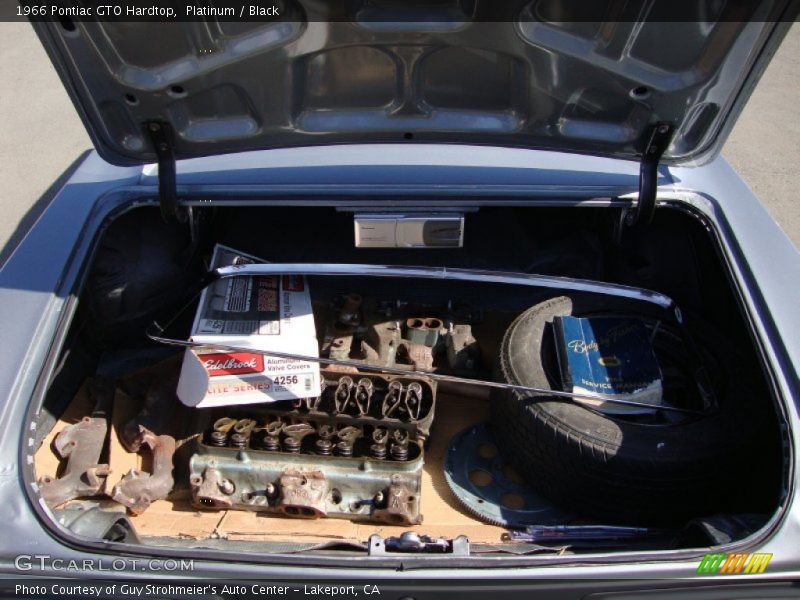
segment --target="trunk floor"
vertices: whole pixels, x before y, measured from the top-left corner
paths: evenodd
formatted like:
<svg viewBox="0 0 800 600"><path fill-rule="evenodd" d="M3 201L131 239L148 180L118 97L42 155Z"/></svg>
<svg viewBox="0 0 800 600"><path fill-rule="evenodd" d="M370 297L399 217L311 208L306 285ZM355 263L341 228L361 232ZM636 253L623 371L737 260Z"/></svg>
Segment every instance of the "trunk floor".
<svg viewBox="0 0 800 600"><path fill-rule="evenodd" d="M474 543L500 543L504 528L486 524L474 518L459 504L446 483L443 472L444 455L452 437L468 426L488 419L488 401L477 398L439 394L429 447L426 452L422 478L421 506L423 525L408 527L336 519L302 520L254 512L227 510L206 511L192 508L187 493L178 492L168 499L155 502L142 515L130 517L140 537L174 537L190 539L224 538L234 540L273 541L296 541L321 542L335 539L364 542L371 535L396 536L405 531L414 531L430 536L450 538L464 534ZM107 482L108 491L130 468L142 468L139 455L127 453L118 442L116 431L140 409L119 391L115 399L112 417L112 432L108 439L110 465L112 473ZM91 412L92 406L84 386L36 453L35 462L37 477L56 474L59 461L52 449L52 441L65 425L75 422ZM106 499L99 502L104 508L119 509L119 505Z"/></svg>

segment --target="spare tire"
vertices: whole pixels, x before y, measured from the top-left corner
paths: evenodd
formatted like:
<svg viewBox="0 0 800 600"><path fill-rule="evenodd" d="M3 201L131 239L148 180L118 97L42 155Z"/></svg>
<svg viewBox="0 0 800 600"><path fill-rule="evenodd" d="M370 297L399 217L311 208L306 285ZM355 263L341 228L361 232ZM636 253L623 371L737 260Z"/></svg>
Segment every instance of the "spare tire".
<svg viewBox="0 0 800 600"><path fill-rule="evenodd" d="M713 381L718 406L702 416L692 416L674 421L645 421L599 413L572 401L518 391L494 390L492 398L492 421L499 448L532 486L555 503L583 515L615 522L670 523L720 510L720 502L733 485L732 468L753 432L752 417L747 412L748 387L733 355L728 355L730 345L706 328L693 323L692 336ZM640 303L610 299L556 297L526 310L510 325L501 344L497 376L499 381L544 389L560 389L553 372L554 347L550 325L556 315L624 314L655 323L653 316L643 313ZM662 321L658 331L670 334L669 325ZM682 340L676 329L671 329L676 340ZM660 362L659 348L654 344Z"/></svg>

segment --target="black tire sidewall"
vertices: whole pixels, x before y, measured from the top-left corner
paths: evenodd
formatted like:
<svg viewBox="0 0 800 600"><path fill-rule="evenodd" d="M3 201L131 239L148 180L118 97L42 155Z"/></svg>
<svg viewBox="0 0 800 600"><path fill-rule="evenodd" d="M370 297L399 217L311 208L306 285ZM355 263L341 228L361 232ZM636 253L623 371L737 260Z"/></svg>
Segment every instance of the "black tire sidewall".
<svg viewBox="0 0 800 600"><path fill-rule="evenodd" d="M492 424L499 435L498 444L514 464L530 478L534 478L546 494L561 502L573 503L575 494L593 494L600 512L616 504L642 507L640 514L661 510L662 502L682 501L688 511L708 506L724 489L741 447L749 440L751 428L746 410L747 386L741 379L735 356L727 356L725 342L701 327L692 330L702 344L713 344L715 352L726 354L718 357L728 379L725 393L718 408L707 416L670 425L651 425L600 414L573 402L519 392L502 391L493 394ZM509 327L502 342L498 364L498 377L503 382L552 390L541 355L544 336L551 335L550 325L556 315L579 315L605 310L619 310L652 318L637 302L622 299L570 298L562 296L544 301L521 314Z"/></svg>

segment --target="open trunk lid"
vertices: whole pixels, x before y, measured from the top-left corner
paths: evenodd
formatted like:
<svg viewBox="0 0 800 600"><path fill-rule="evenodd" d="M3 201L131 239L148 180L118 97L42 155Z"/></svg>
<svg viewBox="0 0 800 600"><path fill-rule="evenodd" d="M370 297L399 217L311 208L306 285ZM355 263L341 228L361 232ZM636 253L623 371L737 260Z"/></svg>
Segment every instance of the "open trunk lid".
<svg viewBox="0 0 800 600"><path fill-rule="evenodd" d="M432 3L294 1L277 4L279 15L246 20L232 3L219 2L188 15L186 6L176 6L174 20L130 15L98 17L98 5L74 19L69 12L33 23L103 159L119 166L155 162L157 146L164 144L172 159L181 159L279 147L358 142L442 142L530 147L635 159L647 153L654 125L667 125L671 138L662 150L665 162L697 160L717 153L731 125L797 10L797 3L783 1L706 3L678 9L661 2L631 6L612 1L582 5L541 0L507 3L447 1Z"/></svg>

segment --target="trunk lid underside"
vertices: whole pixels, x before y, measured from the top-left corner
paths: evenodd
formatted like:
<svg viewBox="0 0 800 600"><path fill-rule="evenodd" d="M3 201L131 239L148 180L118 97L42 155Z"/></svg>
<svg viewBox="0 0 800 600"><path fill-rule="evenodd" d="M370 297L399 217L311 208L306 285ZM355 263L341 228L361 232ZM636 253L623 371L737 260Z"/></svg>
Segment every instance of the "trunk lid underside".
<svg viewBox="0 0 800 600"><path fill-rule="evenodd" d="M665 122L676 132L663 158L673 163L716 154L750 89L766 66L765 56L780 39L788 2L698 3L696 13L677 15L660 3L645 15L620 13L619 2L595 3L590 7L539 0L531 2L450 2L393 8L367 3L284 2L280 18L239 24L223 16L188 22L62 21L34 23L101 156L115 165L155 162L154 140L146 126L154 122L170 125L174 159L279 147L362 142L448 142L539 148L635 159L643 154L652 125Z"/></svg>

